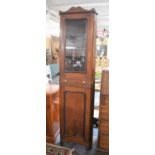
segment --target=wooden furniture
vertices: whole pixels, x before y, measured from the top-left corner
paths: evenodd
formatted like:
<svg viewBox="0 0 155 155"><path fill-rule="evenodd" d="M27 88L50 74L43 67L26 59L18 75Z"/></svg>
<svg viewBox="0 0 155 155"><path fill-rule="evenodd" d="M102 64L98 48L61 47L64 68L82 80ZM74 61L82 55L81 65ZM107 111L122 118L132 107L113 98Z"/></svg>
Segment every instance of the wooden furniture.
<svg viewBox="0 0 155 155"><path fill-rule="evenodd" d="M49 84L48 83L46 90L46 142L51 143L53 143L54 144L56 140L57 135L60 133L60 116L59 112L60 108L58 107L60 106L59 99L59 85Z"/></svg>
<svg viewBox="0 0 155 155"><path fill-rule="evenodd" d="M104 70L102 73L101 88L100 100L99 115L99 141L98 145L99 149L102 149L104 151L109 151L109 72L108 70Z"/></svg>
<svg viewBox="0 0 155 155"><path fill-rule="evenodd" d="M94 9L88 10L78 7L73 7L65 12L60 12L61 27L60 50L60 91L61 113L61 144L63 145L64 142L76 142L88 148L91 148L92 142L92 131L93 119L94 97L94 83L95 65L96 29L96 13Z"/></svg>

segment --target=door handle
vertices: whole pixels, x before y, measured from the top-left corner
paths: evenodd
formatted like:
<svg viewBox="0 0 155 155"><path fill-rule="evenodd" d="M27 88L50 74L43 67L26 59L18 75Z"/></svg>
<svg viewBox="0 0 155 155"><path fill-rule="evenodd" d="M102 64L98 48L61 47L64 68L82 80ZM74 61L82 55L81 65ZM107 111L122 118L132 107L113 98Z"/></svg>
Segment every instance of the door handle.
<svg viewBox="0 0 155 155"><path fill-rule="evenodd" d="M65 84L67 81L68 80L64 80Z"/></svg>
<svg viewBox="0 0 155 155"><path fill-rule="evenodd" d="M87 83L85 82L87 81L82 81L83 84Z"/></svg>

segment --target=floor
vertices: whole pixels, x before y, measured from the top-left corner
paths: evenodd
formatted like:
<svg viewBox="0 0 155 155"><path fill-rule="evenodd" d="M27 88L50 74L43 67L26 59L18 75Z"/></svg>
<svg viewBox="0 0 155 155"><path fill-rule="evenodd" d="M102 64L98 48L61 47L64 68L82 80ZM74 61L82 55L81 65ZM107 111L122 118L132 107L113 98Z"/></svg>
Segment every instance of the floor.
<svg viewBox="0 0 155 155"><path fill-rule="evenodd" d="M83 146L76 143L65 143L64 146L70 148L74 148L75 150L73 153L73 155L110 155L108 154L110 153L106 152L97 151L98 134L98 128L93 128L93 145L91 150L88 150ZM58 137L57 141L57 145L60 145L60 137Z"/></svg>

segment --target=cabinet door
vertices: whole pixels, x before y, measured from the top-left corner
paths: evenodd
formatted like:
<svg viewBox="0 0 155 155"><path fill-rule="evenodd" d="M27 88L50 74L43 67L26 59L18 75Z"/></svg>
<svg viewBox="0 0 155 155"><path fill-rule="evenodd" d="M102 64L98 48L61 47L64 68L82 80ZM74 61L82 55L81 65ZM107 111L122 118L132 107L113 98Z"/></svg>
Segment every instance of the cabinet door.
<svg viewBox="0 0 155 155"><path fill-rule="evenodd" d="M92 136L91 132L92 133L91 118L93 106L91 102L91 93L90 89L78 87L64 86L61 89L61 100L62 98L61 105L61 133L62 137L61 137L64 142L77 142L87 147L91 147Z"/></svg>
<svg viewBox="0 0 155 155"><path fill-rule="evenodd" d="M60 57L61 57L60 70L61 75L66 77L67 78L73 76L79 78L90 78L95 75L94 74L94 56L95 51L94 48L94 30L93 32L94 25L91 21L91 17L93 17L89 14L74 14L74 16L68 15L62 16L61 19L61 35L60 42L61 40L60 49L61 52Z"/></svg>

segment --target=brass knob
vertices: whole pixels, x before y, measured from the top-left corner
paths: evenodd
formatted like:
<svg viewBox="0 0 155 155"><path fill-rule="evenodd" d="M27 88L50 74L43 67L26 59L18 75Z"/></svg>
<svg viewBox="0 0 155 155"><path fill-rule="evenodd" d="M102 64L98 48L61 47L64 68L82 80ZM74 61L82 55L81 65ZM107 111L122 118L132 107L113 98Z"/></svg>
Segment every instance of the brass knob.
<svg viewBox="0 0 155 155"><path fill-rule="evenodd" d="M84 84L87 82L85 81L81 82Z"/></svg>
<svg viewBox="0 0 155 155"><path fill-rule="evenodd" d="M67 82L67 80L64 80L64 82Z"/></svg>

